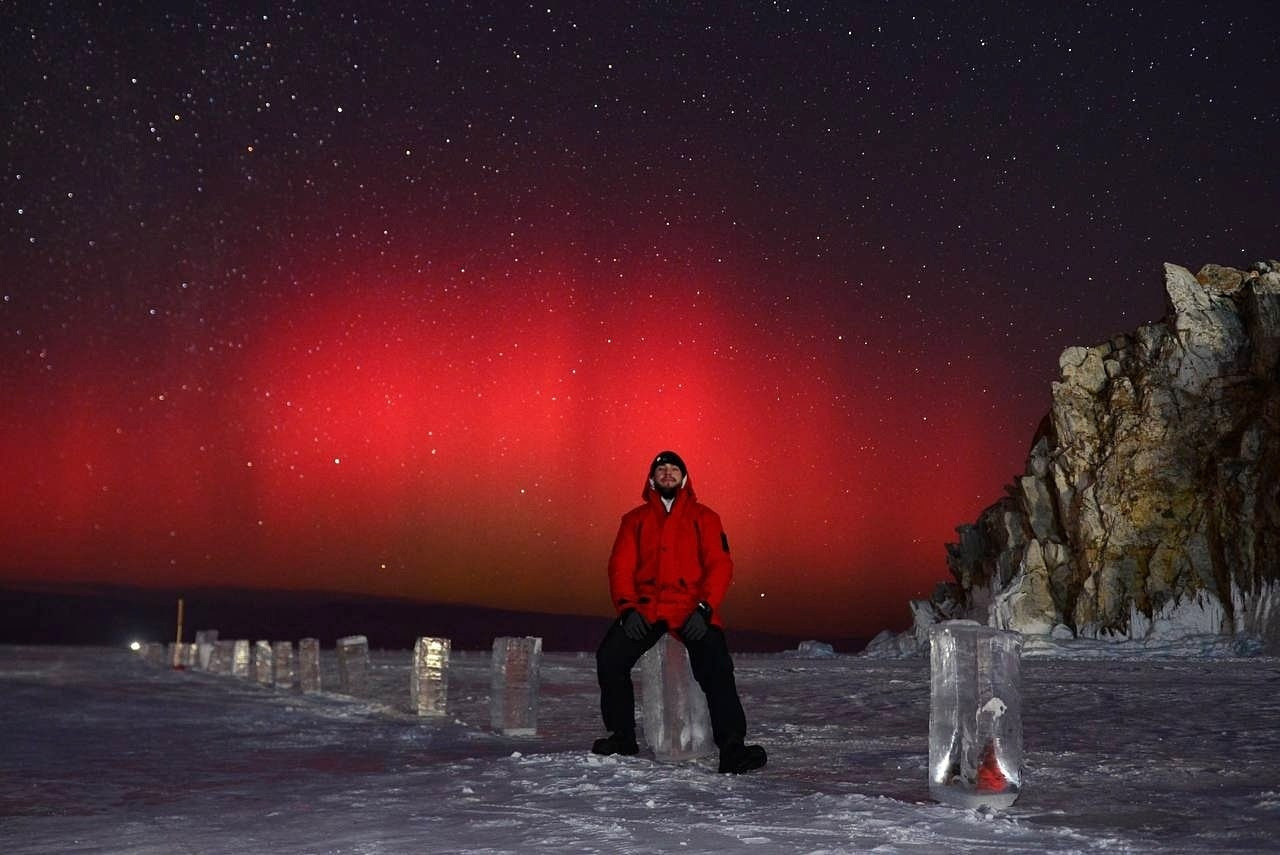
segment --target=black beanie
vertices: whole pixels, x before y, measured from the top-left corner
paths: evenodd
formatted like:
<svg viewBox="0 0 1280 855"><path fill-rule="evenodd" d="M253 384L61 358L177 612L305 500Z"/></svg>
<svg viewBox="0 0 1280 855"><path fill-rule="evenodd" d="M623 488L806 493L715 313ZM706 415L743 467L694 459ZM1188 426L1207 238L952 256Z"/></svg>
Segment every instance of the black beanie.
<svg viewBox="0 0 1280 855"><path fill-rule="evenodd" d="M681 471L683 475L687 477L688 473L687 467L681 457L674 451L667 450L659 453L652 461L649 472L649 477L652 478L657 467L662 464L672 464L678 467Z"/></svg>

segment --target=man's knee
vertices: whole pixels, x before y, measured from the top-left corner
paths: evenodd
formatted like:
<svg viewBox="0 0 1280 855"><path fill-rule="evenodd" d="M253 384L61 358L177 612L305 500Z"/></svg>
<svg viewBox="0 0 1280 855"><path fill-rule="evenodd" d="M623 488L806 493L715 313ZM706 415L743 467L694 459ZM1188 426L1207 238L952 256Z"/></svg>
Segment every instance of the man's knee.
<svg viewBox="0 0 1280 855"><path fill-rule="evenodd" d="M596 651L596 662L597 672L602 675L618 670L618 662L619 658L616 649L616 645L611 645L608 636Z"/></svg>
<svg viewBox="0 0 1280 855"><path fill-rule="evenodd" d="M633 646L622 632L615 627L608 633L597 650L596 655L597 672L601 675L614 675L628 673L636 661Z"/></svg>
<svg viewBox="0 0 1280 855"><path fill-rule="evenodd" d="M733 670L732 659L722 630L713 626L703 639L695 642L684 641L690 656L690 664L695 673L703 672L709 674L726 671L731 674Z"/></svg>

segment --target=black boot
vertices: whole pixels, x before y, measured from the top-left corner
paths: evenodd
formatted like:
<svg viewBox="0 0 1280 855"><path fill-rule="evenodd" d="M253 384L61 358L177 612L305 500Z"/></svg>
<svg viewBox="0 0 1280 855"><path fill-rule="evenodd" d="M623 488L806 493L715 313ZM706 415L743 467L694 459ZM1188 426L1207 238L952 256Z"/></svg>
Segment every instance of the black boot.
<svg viewBox="0 0 1280 855"><path fill-rule="evenodd" d="M620 731L595 740L591 748L592 753L599 755L636 755L639 750L634 733L625 733Z"/></svg>
<svg viewBox="0 0 1280 855"><path fill-rule="evenodd" d="M759 745L744 745L741 738L731 738L720 749L719 773L741 774L763 767L767 761L767 755L765 749Z"/></svg>

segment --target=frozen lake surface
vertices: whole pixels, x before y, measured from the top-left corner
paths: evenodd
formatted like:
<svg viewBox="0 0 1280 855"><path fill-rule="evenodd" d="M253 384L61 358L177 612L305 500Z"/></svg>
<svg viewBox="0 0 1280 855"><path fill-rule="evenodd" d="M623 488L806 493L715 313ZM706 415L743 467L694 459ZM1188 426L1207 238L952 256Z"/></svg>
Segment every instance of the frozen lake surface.
<svg viewBox="0 0 1280 855"><path fill-rule="evenodd" d="M489 654L454 651L447 720L423 719L409 713L410 652L373 652L372 698L279 691L233 677L156 668L128 651L102 648L0 647L0 851L7 853L625 853L658 852L846 853L865 852L1280 852L1280 659L1236 656L1213 644L1194 654L1081 644L1029 649L1022 666L1026 773L1021 798L1005 812L963 811L930 801L927 781L929 676L927 659L879 660L846 655L806 659L787 654L738 654L738 680L754 739L767 746L771 759L765 770L739 777L717 775L710 760L666 766L645 758L592 757L586 748L600 732L592 654L544 653L538 736L506 738L488 728ZM323 651L327 685L335 685L334 653Z"/></svg>

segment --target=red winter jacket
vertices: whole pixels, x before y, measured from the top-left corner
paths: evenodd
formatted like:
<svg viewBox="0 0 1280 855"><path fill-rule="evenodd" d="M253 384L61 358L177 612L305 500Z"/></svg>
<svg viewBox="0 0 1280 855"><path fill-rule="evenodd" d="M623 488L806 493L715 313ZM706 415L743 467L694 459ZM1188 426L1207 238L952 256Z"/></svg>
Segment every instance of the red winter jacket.
<svg viewBox="0 0 1280 855"><path fill-rule="evenodd" d="M657 491L646 481L642 496L646 503L624 514L610 557L608 568L612 600L618 613L634 607L650 624L663 619L672 631L679 629L700 600L713 607L711 623L723 627L720 607L733 576L733 564L719 514L698 501L687 476L668 513Z"/></svg>

